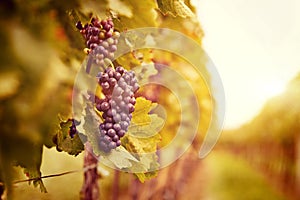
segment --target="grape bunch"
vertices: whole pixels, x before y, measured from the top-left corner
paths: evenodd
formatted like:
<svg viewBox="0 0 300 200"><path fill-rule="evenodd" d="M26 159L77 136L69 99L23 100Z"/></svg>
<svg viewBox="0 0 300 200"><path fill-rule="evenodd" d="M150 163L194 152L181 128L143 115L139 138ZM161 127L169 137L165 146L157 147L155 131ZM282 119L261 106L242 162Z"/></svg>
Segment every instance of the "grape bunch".
<svg viewBox="0 0 300 200"><path fill-rule="evenodd" d="M136 77L134 72L125 70L123 67L119 66L115 70L111 67L106 68L104 72L98 74L98 82L102 89L102 93L106 96L104 98L100 99L96 102L96 107L98 111L102 112L102 117L104 121L99 125L100 133L99 146L102 151L107 152L121 145L120 139L124 136L128 129L132 117L132 113L134 110L134 106L136 102L134 95L139 88Z"/></svg>
<svg viewBox="0 0 300 200"><path fill-rule="evenodd" d="M88 49L87 52L93 59L93 62L98 65L103 66L104 66L105 62L104 63L105 58L107 58L111 60L114 58L114 53L117 49L118 39L120 37L120 33L119 32L114 30L114 24L111 18L101 20L101 21L97 18L92 18L90 23L88 25L88 23L83 26L81 22L79 20L76 24L76 26L80 31L80 32L83 36L86 42L86 45Z"/></svg>

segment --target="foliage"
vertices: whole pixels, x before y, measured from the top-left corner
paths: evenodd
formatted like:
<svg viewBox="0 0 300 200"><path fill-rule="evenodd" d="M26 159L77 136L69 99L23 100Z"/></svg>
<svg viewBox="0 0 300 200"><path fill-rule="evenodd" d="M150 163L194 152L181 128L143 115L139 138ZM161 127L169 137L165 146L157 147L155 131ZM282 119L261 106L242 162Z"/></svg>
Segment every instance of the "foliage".
<svg viewBox="0 0 300 200"><path fill-rule="evenodd" d="M75 76L84 58L83 48L84 44L80 34L76 29L74 25L77 20L88 21L91 15L103 17L111 15L119 31L135 28L152 26L157 27L167 27L178 30L192 37L200 43L202 35L199 24L193 20L188 19L194 15L186 2L178 0L157 2L153 0L140 1L136 0L130 1L105 0L97 1L60 1L56 0L42 1L29 1L25 3L18 0L9 1L5 0L0 3L0 41L2 45L2 51L0 55L0 120L1 124L0 143L0 180L4 181L10 193L14 172L12 165L20 165L31 178L36 178L33 185L39 185L42 191L46 191L42 181L40 168L42 159L43 146L50 148L54 146L73 155L78 155L83 149L83 141L89 140L97 153L95 141L91 133L95 127L85 127L85 122L96 118L93 107L89 105L82 111L86 120L81 121L81 126L80 134L72 138L68 133L70 122L66 120L72 117L71 108L72 92ZM142 182L154 176L159 166L155 152L161 139L155 130L159 130L163 123L161 118L153 113L149 115L149 111L154 108L154 104L144 99L139 98L132 125L129 129L129 134L122 140L124 148L120 148L106 158L119 168L128 168L128 171L142 171L147 173L137 173L136 175ZM157 73L154 60L155 55L148 48L123 56L130 59L117 59L116 62L135 70L140 76L140 83ZM181 62L167 58L159 57L160 61L169 62L170 66L178 68ZM141 132L145 136L152 135L147 141L141 137ZM204 109L210 109L208 105L200 106ZM174 128L169 128L169 133L174 133ZM143 68L133 68L141 64ZM198 29L190 29L191 25ZM204 88L205 97L208 93ZM166 5L172 2L172 7ZM178 17L188 17L183 20ZM57 138L54 143L52 138ZM159 96L165 96L162 92ZM142 90L141 95L146 93ZM139 54L143 54L140 59Z"/></svg>
<svg viewBox="0 0 300 200"><path fill-rule="evenodd" d="M126 149L130 152L134 153L135 157L137 157L139 161L138 163L134 163L131 170L139 173L135 173L138 178L142 182L155 176L159 166L158 159L156 152L158 143L161 141L161 136L158 132L163 124L163 120L155 114L147 114L156 106L149 101L143 98L137 98L136 109L133 114L132 123L129 128L128 133L122 141Z"/></svg>
<svg viewBox="0 0 300 200"><path fill-rule="evenodd" d="M117 14L117 16L114 20L115 26L117 30L123 31L129 29L145 27L155 27L157 26L156 15L156 10L155 12L156 5L155 1L151 0L143 1L136 1L138 0L130 1L122 1L122 4L113 3L117 1L116 0L112 0L110 4L110 8L113 12ZM128 13L123 13L124 10L128 10Z"/></svg>
<svg viewBox="0 0 300 200"><path fill-rule="evenodd" d="M193 12L191 10L185 3L183 0L157 0L158 5L160 9L163 14L167 14L169 13L173 15L174 16L179 16L184 18L187 17L193 17L195 16Z"/></svg>
<svg viewBox="0 0 300 200"><path fill-rule="evenodd" d="M53 140L54 140L58 151L64 151L70 154L70 155L74 155L77 156L80 152L84 150L84 146L80 137L79 134L75 134L72 138L69 132L72 125L72 121L70 120L66 120L68 121L64 121L60 122L60 126L58 130L58 133L54 136Z"/></svg>

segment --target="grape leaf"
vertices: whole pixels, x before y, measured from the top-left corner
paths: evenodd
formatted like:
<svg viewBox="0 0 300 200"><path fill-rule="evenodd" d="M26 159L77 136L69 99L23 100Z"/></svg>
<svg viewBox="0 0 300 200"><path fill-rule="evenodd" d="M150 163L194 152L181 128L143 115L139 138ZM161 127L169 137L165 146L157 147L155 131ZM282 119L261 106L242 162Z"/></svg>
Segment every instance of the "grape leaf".
<svg viewBox="0 0 300 200"><path fill-rule="evenodd" d="M128 135L123 138L122 143L128 151L134 153L134 154L137 158L138 156L139 162L134 162L129 170L135 173L141 182L142 182L155 176L159 166L158 159L157 155L156 154L157 145L161 140L161 138L159 134L154 135L154 136L146 138L138 138L131 136L133 135Z"/></svg>
<svg viewBox="0 0 300 200"><path fill-rule="evenodd" d="M128 135L129 134L135 137L142 138L149 137L154 135L160 131L164 124L164 120L156 115L157 114L153 114L149 115L151 121L147 124L136 124L132 123L130 127L129 125L128 131Z"/></svg>
<svg viewBox="0 0 300 200"><path fill-rule="evenodd" d="M150 123L151 121L151 119L149 115L148 114L157 104L145 99L145 98L140 97L136 99L135 111L132 114L132 118L131 122L134 124L142 125L146 125Z"/></svg>
<svg viewBox="0 0 300 200"><path fill-rule="evenodd" d="M97 133L99 132L99 125L101 121L100 117L97 114L94 109L94 107L91 103L87 103L82 116L80 120L81 122L81 124L77 127L78 131L87 137L87 141L89 141L92 147L93 151L96 155L100 155L102 153L99 148L98 143Z"/></svg>
<svg viewBox="0 0 300 200"><path fill-rule="evenodd" d="M155 114L147 114L157 105L146 99L145 98L139 97L136 102L135 110L133 113L132 122L129 128L128 133L122 140L122 145L137 158L140 162L133 162L131 167L129 170L134 173L135 173L139 180L142 182L155 176L159 166L158 159L157 154L156 156L157 144L161 141L161 137L157 130L160 128L163 123L163 119L162 119Z"/></svg>
<svg viewBox="0 0 300 200"><path fill-rule="evenodd" d="M81 10L84 14L89 15L91 13L92 13L100 17L105 17L106 11L108 7L108 0L94 1L89 0L87 1L82 2L81 6Z"/></svg>
<svg viewBox="0 0 300 200"><path fill-rule="evenodd" d="M101 156L101 162L109 166L114 166L120 169L129 168L132 166L132 162L138 162L138 160L129 153L125 148L121 147L121 146L115 149L111 150L111 152L109 153L105 153L99 149L98 140L97 134L98 136L99 134L99 125L101 122L101 120L99 116L95 110L94 107L91 102L88 101L88 97L86 96L82 98L86 99L85 100L86 106L82 115L81 120L80 118L81 123L80 125L76 127L78 131L87 137L87 141L90 142L91 146L92 146L93 152L96 156Z"/></svg>
<svg viewBox="0 0 300 200"><path fill-rule="evenodd" d="M135 173L135 174L140 181L140 182L144 183L147 180L153 179L152 178L157 176L158 174L159 163L157 162L151 162L151 164L148 172L144 173ZM158 160L158 156L154 154L152 154L156 157L153 157L153 160Z"/></svg>
<svg viewBox="0 0 300 200"><path fill-rule="evenodd" d="M33 167L34 168L24 168L24 172L28 177L30 179L36 179L32 181L34 186L36 187L39 186L41 191L42 192L47 193L46 187L44 185L42 179L41 179L37 177L41 177L41 173L40 170ZM30 182L29 183L30 185Z"/></svg>
<svg viewBox="0 0 300 200"><path fill-rule="evenodd" d="M132 135L128 135L125 137L124 138L124 146L130 151L128 152L139 153L151 153L156 152L156 144L161 141L161 137L158 133L150 137L144 138L139 137L135 137ZM126 140L126 144L125 142Z"/></svg>
<svg viewBox="0 0 300 200"><path fill-rule="evenodd" d="M70 155L74 155L76 156L81 152L84 150L84 146L79 135L80 134L75 134L73 138L69 135L69 128L71 127L72 123L71 119L66 121L62 121L60 124L60 127L54 139L55 142L57 146L57 149L60 150L64 151L70 154Z"/></svg>
<svg viewBox="0 0 300 200"><path fill-rule="evenodd" d="M132 11L133 15L129 17L120 13L114 18L114 22L116 29L121 31L129 29L145 27L153 27L157 26L157 22L156 20L157 14L155 10L156 6L157 8L155 1L148 1L150 0L144 1L136 0L126 1L122 0L123 4L127 5L126 9L128 9ZM110 9L114 11L122 9L123 8L117 8L121 5L117 4L110 4Z"/></svg>
<svg viewBox="0 0 300 200"><path fill-rule="evenodd" d="M42 179L40 179L41 175L40 166L41 166L42 156L43 149L42 144L39 144L24 140L19 139L19 142L15 141L11 142L16 142L15 145L13 149L5 149L11 151L8 153L9 152L5 153L9 155L11 159L14 155L13 162L16 166L20 166L24 169L24 173L31 179L35 179L31 181L30 180L29 184L32 183L36 187L40 186L39 187L41 192L47 192L47 191L43 183ZM16 152L20 153L18 154L20 155L16 155ZM27 152L24 154L19 152Z"/></svg>
<svg viewBox="0 0 300 200"><path fill-rule="evenodd" d="M152 49L144 48L145 49L132 50L133 49L140 46L144 46L146 42L150 43L149 42L144 40L145 37L152 37L148 35L143 35L138 38L134 38L137 36L132 36L131 34L127 33L126 32L126 36L125 40L119 40L119 47L123 48L127 48L131 50L132 51L130 53L124 54L116 59L117 63L123 66L127 66L132 68L139 67L142 65L145 65L153 63L153 56ZM142 40L140 39L143 38Z"/></svg>
<svg viewBox="0 0 300 200"><path fill-rule="evenodd" d="M111 150L111 152L110 153L106 155L102 155L102 162L105 163L106 161L106 164L108 160L116 166L117 168L122 169L128 168L132 167L132 162L129 161L139 162L138 161L138 160L127 151L124 147L120 146L118 148ZM109 163L108 165L110 165Z"/></svg>
<svg viewBox="0 0 300 200"><path fill-rule="evenodd" d="M183 18L190 17L195 17L195 15L191 10L184 2L183 0L157 0L158 6L161 12L165 15L170 14L175 17L175 16L179 16Z"/></svg>
<svg viewBox="0 0 300 200"><path fill-rule="evenodd" d="M158 72L152 59L153 59L153 54L151 50L149 49L141 49L137 50L132 52L133 53L126 54L121 56L116 59L118 64L122 66L127 66L127 70L129 68L135 72L139 85L142 86L148 83L150 77L157 74Z"/></svg>

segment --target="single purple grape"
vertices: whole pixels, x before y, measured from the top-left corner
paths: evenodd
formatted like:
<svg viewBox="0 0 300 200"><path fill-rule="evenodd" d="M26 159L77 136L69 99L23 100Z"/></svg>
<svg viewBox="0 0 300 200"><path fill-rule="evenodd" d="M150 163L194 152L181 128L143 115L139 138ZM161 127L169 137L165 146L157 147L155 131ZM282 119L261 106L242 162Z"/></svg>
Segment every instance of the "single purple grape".
<svg viewBox="0 0 300 200"><path fill-rule="evenodd" d="M114 135L112 139L114 142L118 142L119 140L119 136L118 135Z"/></svg>
<svg viewBox="0 0 300 200"><path fill-rule="evenodd" d="M107 133L108 136L113 137L116 135L116 131L112 128L108 130Z"/></svg>

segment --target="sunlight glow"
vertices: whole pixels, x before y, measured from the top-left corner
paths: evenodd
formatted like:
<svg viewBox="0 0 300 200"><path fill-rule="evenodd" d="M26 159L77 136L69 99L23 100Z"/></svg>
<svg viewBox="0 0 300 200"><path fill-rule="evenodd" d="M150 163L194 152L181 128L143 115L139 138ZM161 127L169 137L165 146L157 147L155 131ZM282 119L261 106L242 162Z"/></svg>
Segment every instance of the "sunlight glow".
<svg viewBox="0 0 300 200"><path fill-rule="evenodd" d="M262 85L261 92L265 99L268 99L278 95L282 93L283 91L284 93L285 87L285 83L281 83L283 82L279 80L277 81L269 82L263 85L262 83Z"/></svg>
<svg viewBox="0 0 300 200"><path fill-rule="evenodd" d="M300 56L298 55L300 51L300 25L296 19L300 19L300 1L292 0L281 1L263 0L254 0L250 1L244 0L194 0L193 3L197 7L198 17L205 34L203 41L203 46L208 55L215 65L221 77L224 87L226 99L226 113L225 128L235 128L245 123L250 120L258 114L266 102L272 97L279 94L284 90L286 85L300 70Z"/></svg>

